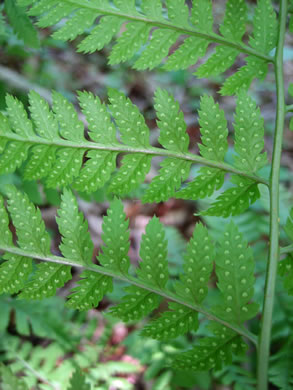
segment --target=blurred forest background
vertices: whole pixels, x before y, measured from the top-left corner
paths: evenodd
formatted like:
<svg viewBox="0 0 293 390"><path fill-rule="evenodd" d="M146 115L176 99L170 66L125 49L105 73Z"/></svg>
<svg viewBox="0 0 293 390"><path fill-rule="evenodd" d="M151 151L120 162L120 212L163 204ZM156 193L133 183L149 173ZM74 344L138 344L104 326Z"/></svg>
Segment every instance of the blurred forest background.
<svg viewBox="0 0 293 390"><path fill-rule="evenodd" d="M123 283L117 282L113 293L103 300L97 309L84 313L80 313L67 309L64 304L65 291L61 291L58 298L48 299L37 303L17 300L9 296L0 296L0 360L9 366L14 373L23 377L31 389L66 389L73 371L78 367L86 374L88 381L100 390L138 390L225 389L248 390L254 388L255 357L253 348L250 349L250 364L235 360L232 367L215 373L181 373L168 368L168 358L179 348L188 348L195 340L193 333L169 343L140 338L139 333L142 324L126 325L107 315L107 309L112 303L120 300ZM57 90L76 104L76 90L87 90L106 100L108 87L113 87L125 92L140 109L144 115L151 130L154 146L157 138L157 129L153 103L154 90L158 87L164 88L173 93L183 109L191 141L191 151L197 152L197 144L200 140L197 113L201 95L205 93L214 96L226 113L231 128L235 106L235 98L219 96L218 91L224 77L218 77L208 80L200 80L191 74L193 69L175 72L165 72L159 69L152 72L139 72L132 70L129 64L111 67L107 65L107 55L109 48L98 53L83 55L76 52L77 41L70 44L52 40L49 29L36 31L21 9L16 8L8 15L4 2L0 5L0 110L5 113L5 94L10 93L16 96L27 106L27 91L34 89L50 102L52 89ZM124 200L127 215L130 219L131 235L131 260L135 265L138 260L138 244L147 223L153 215L158 215L165 226L166 235L169 241L169 259L172 269L172 277L176 278L182 267L182 254L198 218L195 214L206 205L202 202L171 200L165 203L142 205L139 199L145 189L144 185L134 193L128 194ZM266 189L260 186L261 198L243 215L234 219L253 248L257 265L257 279L255 299L261 302L267 253L269 197ZM27 193L32 201L41 208L42 214L53 241L53 250L57 255L60 238L57 232L55 218L60 199L59 191L45 188L42 182L24 182L19 173L0 176L0 194L7 183L13 183ZM273 347L279 356L293 353L293 339L289 337L293 326L293 299L287 297L279 280L274 318ZM110 199L106 188L88 196L82 193L77 194L80 208L85 214L97 255L101 242L101 225ZM265 119L266 139L266 149L270 158L272 151L276 101L274 75L271 68L266 81L253 83L251 93L260 106ZM281 224L284 225L293 202L293 134L286 125L281 175ZM280 358L278 362L272 361L271 377L277 388L288 369L283 363L289 360ZM285 70L287 84L293 72L293 36L288 35L285 52L286 65ZM221 233L225 220L206 216L203 220L215 238ZM213 5L216 20L222 20L225 0L216 0ZM251 322L252 331L258 332L259 318ZM202 318L199 335L205 335L205 322ZM267 178L271 169L268 165L260 173ZM158 160L147 178L153 177L158 168ZM233 70L242 65L244 59L240 57ZM252 20L252 7L250 7L249 24ZM8 0L10 4L15 7L15 0ZM193 166L193 176L199 167ZM283 245L287 245L286 239L282 235ZM208 299L213 300L212 289Z"/></svg>

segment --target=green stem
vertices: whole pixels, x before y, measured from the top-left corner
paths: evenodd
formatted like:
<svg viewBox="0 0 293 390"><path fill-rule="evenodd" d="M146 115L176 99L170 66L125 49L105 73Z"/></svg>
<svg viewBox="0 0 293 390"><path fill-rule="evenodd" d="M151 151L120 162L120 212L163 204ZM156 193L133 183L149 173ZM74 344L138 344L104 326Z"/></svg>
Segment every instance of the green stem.
<svg viewBox="0 0 293 390"><path fill-rule="evenodd" d="M286 112L284 79L283 58L283 52L285 39L287 16L288 0L281 0L280 5L278 42L275 61L275 70L277 90L277 110L273 157L270 184L270 243L268 265L267 269L261 330L259 341L258 360L258 379L257 390L267 390L268 386L268 370L269 364L271 335L273 310L278 262L279 258L279 190L280 168L283 138L285 116Z"/></svg>
<svg viewBox="0 0 293 390"><path fill-rule="evenodd" d="M261 53L248 46L241 42L237 43L229 40L215 33L209 34L199 31L195 29L174 25L167 20L162 19L158 20L153 20L144 15L137 12L136 14L129 14L123 13L113 8L108 7L104 9L100 8L93 3L87 2L83 0L65 0L69 3L84 8L88 8L94 11L98 14L102 15L106 15L120 17L127 21L130 20L139 22L143 22L150 25L154 27L162 28L176 31L184 35L194 36L200 38L226 46L236 49L240 52L257 57L267 62L274 62L274 58Z"/></svg>
<svg viewBox="0 0 293 390"><path fill-rule="evenodd" d="M70 259L54 256L47 256L26 251L16 247L6 247L1 245L0 250L6 252L43 261L75 267L94 272L117 279L151 292L161 296L168 300L175 302L203 314L206 318L212 321L215 321L231 329L240 335L247 338L255 345L257 343L255 335L254 335L245 328L230 323L205 310L205 309L200 306L187 301L166 289L160 289L148 284L144 281L132 276L128 275L127 276L122 274L98 265L86 266L77 263Z"/></svg>
<svg viewBox="0 0 293 390"><path fill-rule="evenodd" d="M219 169L224 171L230 173L249 178L255 182L269 186L268 181L257 176L239 170L228 164L206 159L197 155L190 153L185 154L171 151L161 148L151 147L148 149L142 147L140 148L131 147L121 144L109 145L99 144L87 141L76 143L66 140L61 139L55 140L47 140L40 137L36 138L22 137L14 133L9 133L1 136L8 141L17 141L24 144L41 145L53 146L78 149L84 149L84 152L90 150L114 152L118 153L139 154L143 154L155 156L175 158L210 167Z"/></svg>

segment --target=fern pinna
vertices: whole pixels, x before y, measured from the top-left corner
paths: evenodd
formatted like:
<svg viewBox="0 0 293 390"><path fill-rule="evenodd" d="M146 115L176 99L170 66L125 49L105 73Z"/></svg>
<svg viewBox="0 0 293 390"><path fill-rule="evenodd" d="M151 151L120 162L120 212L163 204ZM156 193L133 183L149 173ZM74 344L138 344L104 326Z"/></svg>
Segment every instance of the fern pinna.
<svg viewBox="0 0 293 390"><path fill-rule="evenodd" d="M275 48L277 41L277 19L270 0L260 0L255 10L253 31L249 38L249 44L244 44L242 39L246 31L247 17L247 8L245 0L227 0L225 17L219 27L219 34L214 33L214 22L212 4L211 0L194 0L190 10L184 0L167 0L164 7L161 0L142 0L138 2L134 0L85 0L18 0L19 5L30 6L28 14L38 18L38 26L42 28L56 25L61 20L67 17L67 23L53 33L53 38L65 41L71 41L85 32L89 35L78 44L78 52L91 53L101 49L112 41L116 40L109 58L109 64L113 65L130 60L136 56L133 67L138 70L152 69L164 62L164 69L169 71L187 68L197 63L200 58L206 56L209 45L213 42L218 44L205 63L199 66L195 73L196 77L206 77L219 75L231 67L241 52L246 54L246 64L233 75L226 80L221 90L222 95L232 95L244 88L248 88L254 78L265 79L268 68L268 63L273 62L270 52ZM119 35L123 23L127 23L125 31ZM170 50L177 42L181 43L176 50Z"/></svg>
<svg viewBox="0 0 293 390"><path fill-rule="evenodd" d="M206 229L201 223L197 224L184 256L184 272L173 286L166 287L169 276L167 254L167 244L162 226L158 218L151 219L142 238L140 250L140 262L136 272L137 276L131 276L128 252L130 246L128 224L121 200L113 199L103 222L103 230L102 239L104 243L97 258L98 265L92 261L93 245L83 216L79 211L76 199L69 189L64 190L57 220L62 239L60 250L62 257L52 255L50 251L50 240L41 217L40 211L29 201L27 196L12 186L8 186L6 190L8 215L2 198L1 203L1 249L5 251L4 262L1 266L0 289L2 293L18 294L21 299L41 299L53 296L72 277L70 268L75 267L82 269L79 282L68 297L68 306L82 310L87 310L96 307L106 293L113 289L113 279L117 278L130 284L121 303L110 309L111 313L127 322L140 320L157 308L162 298L168 299L170 308L158 318L148 323L142 332L143 335L161 340L173 338L198 329L198 312L210 319L211 337L204 338L191 350L175 356L173 364L179 368L208 369L221 367L222 363L231 361L233 353L237 354L245 351L246 347L243 337L255 342L254 337L242 326L246 321L256 315L258 307L252 302L254 278L254 263L251 250L233 223L228 224L217 250ZM215 265L221 299L219 305L208 309L203 305L214 263ZM13 238L9 228L9 215L16 230L17 246L13 245ZM32 273L32 259L38 260Z"/></svg>
<svg viewBox="0 0 293 390"><path fill-rule="evenodd" d="M116 90L109 90L109 104L108 109L98 98L87 92L79 92L80 106L87 120L90 140L85 138L84 127L72 105L59 93L53 91L53 112L48 105L35 91L29 94L31 120L29 119L22 103L11 96L7 96L7 116L0 115L1 131L0 173L11 173L25 162L24 175L25 180L46 179L46 186L54 188L72 185L75 189L91 193L102 187L109 181L109 192L118 195L128 194L142 183L150 169L152 158L156 156L165 157L158 175L151 182L143 198L143 202L156 202L165 201L172 197L194 200L210 196L223 186L226 173L231 173L232 187L222 193L204 214L228 217L234 215L240 214L259 198L258 184L267 182L255 174L268 162L264 150L264 124L260 112L253 100L243 91L238 94L235 118L235 145L234 166L228 165L224 161L228 146L228 129L224 113L214 101L212 97L202 96L199 117L201 136L200 157L189 151L189 137L186 131L187 126L178 104L168 92L158 89L155 95L155 107L157 112L160 135L158 139L163 148L157 148L150 145L148 128L143 117L135 106L121 93ZM182 188L182 183L188 179L191 166L195 163L204 165L195 179ZM124 155L120 169L112 176L116 169L116 160L119 153ZM119 128L120 143L116 137Z"/></svg>

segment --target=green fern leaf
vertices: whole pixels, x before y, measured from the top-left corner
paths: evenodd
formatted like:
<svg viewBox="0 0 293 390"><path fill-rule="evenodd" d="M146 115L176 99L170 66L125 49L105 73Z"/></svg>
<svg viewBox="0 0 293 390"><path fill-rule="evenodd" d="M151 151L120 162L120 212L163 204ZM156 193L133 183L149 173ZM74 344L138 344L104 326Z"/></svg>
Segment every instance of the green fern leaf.
<svg viewBox="0 0 293 390"><path fill-rule="evenodd" d="M107 292L111 292L113 288L112 278L107 276L101 275L92 271L85 271L80 275L81 279L78 283L78 286L73 289L68 301L67 302L67 306L82 311L89 310L98 306L99 303Z"/></svg>
<svg viewBox="0 0 293 390"><path fill-rule="evenodd" d="M193 2L193 5L191 15L191 22L197 27L199 31L203 31L207 33L208 33L212 32L213 26L212 1L208 0L200 0Z"/></svg>
<svg viewBox="0 0 293 390"><path fill-rule="evenodd" d="M212 195L215 191L221 189L224 183L225 176L225 172L218 169L204 167L199 170L199 175L191 182L184 188L176 193L175 197L179 199L195 200L199 199L203 199L207 197Z"/></svg>
<svg viewBox="0 0 293 390"><path fill-rule="evenodd" d="M59 22L65 17L69 14L74 11L75 8L73 4L70 4L66 2L62 3L58 2L57 4L52 4L56 7L50 9L44 15L39 18L37 25L42 28L46 28ZM30 13L31 15L35 14L33 9Z"/></svg>
<svg viewBox="0 0 293 390"><path fill-rule="evenodd" d="M95 51L103 49L104 46L108 44L119 31L123 22L120 17L110 16L106 16L101 19L99 24L91 31L90 35L83 40L78 46L78 52L91 53L95 52Z"/></svg>
<svg viewBox="0 0 293 390"><path fill-rule="evenodd" d="M215 160L221 162L223 161L228 149L227 137L228 135L227 122L225 116L224 111L220 109L218 104L215 103L212 97L206 95L201 98L201 104L199 114L199 121L201 128L201 136L202 144L199 144L200 154L205 158L211 160Z"/></svg>
<svg viewBox="0 0 293 390"><path fill-rule="evenodd" d="M236 59L240 52L234 49L222 46L217 46L214 51L212 55L208 58L206 62L199 66L194 74L199 78L207 78L212 76L216 76L224 72L228 69L234 64Z"/></svg>
<svg viewBox="0 0 293 390"><path fill-rule="evenodd" d="M29 18L26 14L24 9L18 6L14 0L5 0L5 10L10 23L18 37L23 40L24 44L32 48L37 49L40 47L40 44L37 32Z"/></svg>
<svg viewBox="0 0 293 390"><path fill-rule="evenodd" d="M161 0L151 0L153 1L146 0L142 0L142 2L141 7L144 14L150 17L152 17L156 19L157 20L163 19L164 20L162 16L162 4Z"/></svg>
<svg viewBox="0 0 293 390"><path fill-rule="evenodd" d="M74 181L73 185L76 190L83 191L90 193L94 192L98 189L103 187L107 183L116 167L116 163L117 153L109 152L99 152L92 150L87 153L88 159L81 171L78 177ZM125 186L128 185L130 186L129 180L126 180ZM120 186L119 189L122 193L122 189Z"/></svg>
<svg viewBox="0 0 293 390"><path fill-rule="evenodd" d="M143 183L147 174L151 168L151 164L152 156L140 154L135 155L128 155L124 157L122 161L122 165L118 173L113 178L109 187L109 192L116 194L124 195L129 193Z"/></svg>
<svg viewBox="0 0 293 390"><path fill-rule="evenodd" d="M27 137L34 137L35 135L33 129L32 123L28 118L27 113L24 108L23 104L11 95L6 95L6 101L7 109L9 120L10 125L16 134L20 136Z"/></svg>
<svg viewBox="0 0 293 390"><path fill-rule="evenodd" d="M213 323L211 329L215 336L210 337L206 337L200 340L199 344L189 351L175 355L172 362L174 367L181 370L205 371L213 369L217 370L221 369L224 364L229 365L232 360L232 354L242 354L246 349L246 345L236 333L222 325Z"/></svg>
<svg viewBox="0 0 293 390"><path fill-rule="evenodd" d="M182 182L188 178L190 170L191 163L187 161L170 158L166 158L161 164L161 168L158 175L153 179L146 192L142 199L143 203L148 203L166 201L171 197L175 196L175 192L180 188Z"/></svg>
<svg viewBox="0 0 293 390"><path fill-rule="evenodd" d="M93 246L88 229L88 224L84 219L82 214L78 212L78 205L76 199L70 190L64 190L62 197L61 205L58 211L58 216L56 220L58 224L59 230L62 236L62 242L60 246L61 252L65 258L71 259L75 262L87 265L92 263Z"/></svg>
<svg viewBox="0 0 293 390"><path fill-rule="evenodd" d="M227 138L228 134L227 123L223 110L220 110L219 105L215 103L212 97L206 95L201 98L201 102L199 114L199 119L202 144L199 144L200 153L204 158L221 162L223 162L228 149L228 145ZM197 199L212 195L214 191L220 189L224 183L225 173L217 169L204 167L200 171L198 176L182 190L176 193L176 198L191 199Z"/></svg>
<svg viewBox="0 0 293 390"><path fill-rule="evenodd" d="M78 97L81 109L87 120L89 129L89 135L91 139L95 142L102 144L115 145L118 143L116 136L116 130L113 124L112 124L110 115L107 109L106 105L102 104L99 98L91 93L85 92L78 92Z"/></svg>
<svg viewBox="0 0 293 390"><path fill-rule="evenodd" d="M102 253L99 254L98 259L101 264L109 269L117 271L121 274L127 274L130 266L130 260L128 256L129 246L130 248L128 224L129 224L124 211L122 201L116 199L111 202L110 207L107 212L107 216L103 217L103 231L102 238L104 242L104 246L102 246Z"/></svg>
<svg viewBox="0 0 293 390"><path fill-rule="evenodd" d="M189 20L188 22L189 16L189 11L188 7L185 2L185 0L166 0L167 7L168 11L168 17L171 21L175 21L178 25L183 26L189 26Z"/></svg>
<svg viewBox="0 0 293 390"><path fill-rule="evenodd" d="M171 45L175 44L180 35L181 34L173 30L163 29L158 29L153 31L151 39L149 44L146 48L142 53L139 58L134 65L134 69L139 70L151 70L160 65L163 59L168 56Z"/></svg>
<svg viewBox="0 0 293 390"><path fill-rule="evenodd" d="M271 0L258 0L256 10L255 8L254 23L254 30L253 35L250 39L250 45L257 50L265 54L269 54L271 50L275 48L277 43L278 25L276 14L273 7Z"/></svg>
<svg viewBox="0 0 293 390"><path fill-rule="evenodd" d="M32 260L29 258L8 253L3 256L3 260L7 260L0 266L0 294L6 293L7 294L14 294L19 292L24 286L32 271Z"/></svg>
<svg viewBox="0 0 293 390"><path fill-rule="evenodd" d="M138 269L137 272L139 278L148 282L148 283L160 288L164 287L169 279L167 256L167 242L163 228L158 218L153 217L146 227L146 234L143 234L140 249L140 256L142 260Z"/></svg>
<svg viewBox="0 0 293 390"><path fill-rule="evenodd" d="M3 365L5 364L1 363L0 364L0 380L1 388L4 390L29 390L29 389L25 382L21 379L14 375L13 374L10 368Z"/></svg>
<svg viewBox="0 0 293 390"><path fill-rule="evenodd" d="M9 229L9 219L7 213L5 209L4 202L3 198L0 195L0 223L1 221L0 228L0 241L1 245L8 246L6 247L12 246L13 241L12 238L12 234Z"/></svg>
<svg viewBox="0 0 293 390"><path fill-rule="evenodd" d="M34 91L30 91L29 95L30 109L31 116L35 124L37 133L43 138L50 140L59 139L59 133L58 122L56 118L50 110L47 102L42 98ZM36 135L30 131L32 138ZM27 124L27 127L31 126L31 123Z"/></svg>
<svg viewBox="0 0 293 390"><path fill-rule="evenodd" d="M180 281L175 286L176 293L194 303L200 304L206 296L208 291L208 283L213 267L213 263L215 255L214 246L206 228L200 223L198 223L195 228L192 238L188 244L186 254L184 257L184 274L180 274Z"/></svg>
<svg viewBox="0 0 293 390"><path fill-rule="evenodd" d="M246 29L247 15L247 6L244 0L228 0L226 6L226 10L224 20L220 27L220 31L223 36L228 39L235 41L240 41L245 33Z"/></svg>
<svg viewBox="0 0 293 390"><path fill-rule="evenodd" d="M45 226L41 216L40 210L35 208L35 207L29 200L27 195L22 193L12 186L6 186L6 193L8 197L8 209L11 215L14 227L15 225L19 245L21 249L34 253L40 253L47 256L50 252L50 238L45 229Z"/></svg>
<svg viewBox="0 0 293 390"><path fill-rule="evenodd" d="M219 306L216 311L223 319L241 325L247 320L253 318L257 313L258 309L258 305L250 302L253 297L254 291L254 261L252 251L247 245L237 227L232 221L227 227L224 233L224 237L220 242L220 248L216 257L216 272L218 279L217 285L221 293L224 303Z"/></svg>
<svg viewBox="0 0 293 390"><path fill-rule="evenodd" d="M293 295L293 259L292 255L288 255L287 257L280 262L278 266L278 270L280 275L283 279L284 288L286 289L289 295Z"/></svg>
<svg viewBox="0 0 293 390"><path fill-rule="evenodd" d="M232 215L238 215L242 213L252 204L261 197L258 189L258 185L250 179L234 175L231 178L231 183L235 184L235 186L230 188L221 194L211 206L208 210L202 212L201 215L216 216L221 216L226 218Z"/></svg>
<svg viewBox="0 0 293 390"><path fill-rule="evenodd" d="M32 278L24 287L21 293L17 296L21 299L39 300L50 297L55 296L57 289L63 287L67 281L71 280L72 277L71 272L71 267L66 265L44 262L46 263L40 263L37 267L37 269Z"/></svg>
<svg viewBox="0 0 293 390"><path fill-rule="evenodd" d="M178 152L184 153L188 151L189 142L189 138L186 129L187 127L185 122L183 113L180 109L179 103L175 100L173 96L168 94L168 92L159 88L156 90L155 97L155 107L159 120L157 123L160 130L159 142L166 149Z"/></svg>
<svg viewBox="0 0 293 390"><path fill-rule="evenodd" d="M147 337L159 340L166 341L177 337L185 334L191 331L196 331L198 327L198 316L196 312L181 305L173 302L172 301L169 305L170 311L166 311L157 319L151 322L142 330L141 335Z"/></svg>
<svg viewBox="0 0 293 390"><path fill-rule="evenodd" d="M149 139L149 130L142 115L136 106L132 104L130 100L126 98L124 94L118 91L113 89L109 89L109 99L111 103L110 108L113 113L116 123L119 128L121 134L121 138L122 142L128 145L133 146L139 147L146 148L150 146Z"/></svg>
<svg viewBox="0 0 293 390"><path fill-rule="evenodd" d="M116 45L114 46L109 58L109 64L111 65L118 64L122 62L126 62L132 58L138 50L148 42L150 32L152 27L142 22L127 23L127 28L118 39Z"/></svg>
<svg viewBox="0 0 293 390"><path fill-rule="evenodd" d="M237 154L234 158L236 167L242 170L250 173L254 173L263 167L267 164L267 157L266 153L261 153L264 147L264 121L261 116L260 109L256 107L255 102L243 91L241 91L238 96L235 120L235 151Z"/></svg>
<svg viewBox="0 0 293 390"><path fill-rule="evenodd" d="M91 385L86 383L86 379L81 370L79 369L77 369L73 374L70 380L70 388L69 386L68 390L91 390Z"/></svg>
<svg viewBox="0 0 293 390"><path fill-rule="evenodd" d="M146 228L146 233L142 237L140 252L141 261L137 273L139 279L144 280L150 285L160 289L164 288L169 278L167 258L167 243L162 225L160 223L158 218L154 217L148 224ZM135 286L132 286L125 289L127 293L122 302L111 309L111 314L120 318L127 322L140 320L154 310L159 304L161 299L158 295Z"/></svg>
<svg viewBox="0 0 293 390"><path fill-rule="evenodd" d="M247 64L239 69L236 73L229 77L224 83L220 91L221 95L226 96L230 96L238 93L243 89L247 90L255 78L262 80L265 78L268 70L268 64L261 60L250 56L246 58Z"/></svg>
<svg viewBox="0 0 293 390"><path fill-rule="evenodd" d="M68 20L64 26L59 30L55 32L52 36L55 39L63 41L71 41L75 39L79 35L92 26L97 16L97 15L90 10L81 9L76 12L72 18ZM63 16L66 16L67 12L67 6L65 9L66 14Z"/></svg>
<svg viewBox="0 0 293 390"><path fill-rule="evenodd" d="M121 302L110 310L110 314L121 319L126 323L131 322L138 321L145 317L159 306L161 300L160 296L151 292L140 288L135 286L125 287L126 294L123 298Z"/></svg>

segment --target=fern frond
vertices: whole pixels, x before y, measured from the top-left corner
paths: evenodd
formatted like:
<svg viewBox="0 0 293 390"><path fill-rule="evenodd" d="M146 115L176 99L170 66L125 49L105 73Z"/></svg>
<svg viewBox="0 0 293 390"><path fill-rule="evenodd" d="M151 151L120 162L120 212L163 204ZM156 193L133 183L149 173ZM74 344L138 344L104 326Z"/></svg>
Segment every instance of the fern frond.
<svg viewBox="0 0 293 390"><path fill-rule="evenodd" d="M251 47L246 45L241 41L246 29L246 6L244 1L228 0L224 22L220 25L220 34L214 34L213 29L213 22L212 2L208 0L194 0L190 12L185 0L169 0L165 2L158 0L143 0L139 7L133 2L111 2L107 0L92 0L84 2L77 0L46 1L41 0L35 1L31 0L25 3L32 5L28 14L39 18L38 25L43 28L57 24L57 30L53 34L53 38L65 41L72 40L84 33L89 34L78 44L78 51L89 53L102 49L113 40L116 41L109 58L109 63L113 65L130 60L138 53L138 58L134 63L133 67L139 70L152 69L162 63L167 58L164 67L168 70L174 70L183 69L196 64L199 58L204 56L210 43L214 42L218 44L215 53L209 58L207 67L203 66L196 75L219 73L229 68L238 54L242 52L264 62L273 61L268 54L276 43L275 39L277 28L274 14L269 0L260 1L256 10L255 21L261 14L261 21L260 26L255 26L254 36L250 38ZM180 38L184 39L183 43L170 54L170 49ZM221 62L217 67L216 58L220 52ZM59 28L58 23L64 18L68 20ZM121 27L126 23L125 30L120 33ZM264 25L267 17L270 25ZM260 45L262 49L258 50Z"/></svg>
<svg viewBox="0 0 293 390"><path fill-rule="evenodd" d="M27 390L29 389L25 382L21 379L14 375L13 374L9 367L5 366L4 364L0 363L0 374L1 372L0 379L0 385L2 382L1 388L3 388L3 390L13 390L11 389L18 390Z"/></svg>

